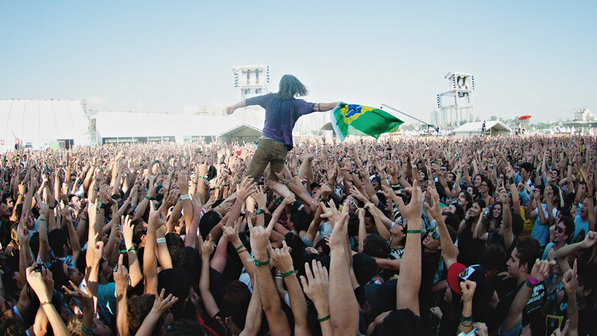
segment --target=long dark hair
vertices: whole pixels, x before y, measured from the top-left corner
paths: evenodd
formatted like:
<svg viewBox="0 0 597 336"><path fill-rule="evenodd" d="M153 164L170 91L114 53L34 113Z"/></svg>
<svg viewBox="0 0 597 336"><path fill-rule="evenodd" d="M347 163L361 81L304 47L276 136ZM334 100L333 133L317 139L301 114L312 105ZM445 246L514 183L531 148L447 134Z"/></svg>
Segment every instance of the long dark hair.
<svg viewBox="0 0 597 336"><path fill-rule="evenodd" d="M275 98L282 100L288 100L293 99L297 96L306 96L308 92L306 88L295 76L286 74L282 77L279 84L279 91L275 94Z"/></svg>

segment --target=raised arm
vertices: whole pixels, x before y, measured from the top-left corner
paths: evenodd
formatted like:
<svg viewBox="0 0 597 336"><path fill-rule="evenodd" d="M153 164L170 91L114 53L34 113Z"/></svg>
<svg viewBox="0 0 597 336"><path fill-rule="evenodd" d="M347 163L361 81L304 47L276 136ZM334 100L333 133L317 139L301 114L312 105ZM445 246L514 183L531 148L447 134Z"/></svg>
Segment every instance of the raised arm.
<svg viewBox="0 0 597 336"><path fill-rule="evenodd" d="M210 291L210 257L214 249L214 243L208 239L203 242L201 249L202 264L199 287L204 306L209 316L213 318L218 314L220 310L213 296Z"/></svg>
<svg viewBox="0 0 597 336"><path fill-rule="evenodd" d="M147 226L146 242L144 250L143 265L143 271L145 282L145 294L153 294L157 295L157 290L158 286L157 281L156 241L156 230L163 224L165 219L163 214L161 211L155 210L153 204L150 202L150 213L148 227Z"/></svg>
<svg viewBox="0 0 597 336"><path fill-rule="evenodd" d="M33 265L27 269L27 281L32 289L34 290L37 295L41 305L51 325L55 335L71 335L52 302L51 288L46 283L53 285L52 273L44 267L41 272L35 271Z"/></svg>
<svg viewBox="0 0 597 336"><path fill-rule="evenodd" d="M434 187L429 190L431 198L433 202L433 205L425 204L428 215L429 214L436 220L437 224L437 228L440 238L440 242L441 246L442 256L446 265L446 269L449 269L450 266L457 261L457 258L459 253L458 249L454 244L451 238L448 230L445 224L441 211L439 200L439 196ZM409 227L410 230L410 224Z"/></svg>
<svg viewBox="0 0 597 336"><path fill-rule="evenodd" d="M149 336L153 334L155 326L162 315L169 309L177 302L178 298L170 294L164 298L165 293L165 289L162 289L160 295L155 297L154 303L150 312L145 318L137 331L135 335L138 336Z"/></svg>
<svg viewBox="0 0 597 336"><path fill-rule="evenodd" d="M555 265L555 262L551 261L541 261L537 258L530 275L530 280L526 280L525 284L521 287L513 301L507 314L505 320L500 328L503 333L510 331L522 319L523 311L529 300L533 291L535 284L541 283L547 278L551 266Z"/></svg>
<svg viewBox="0 0 597 336"><path fill-rule="evenodd" d="M413 182L412 195L410 203L406 206L401 198L397 199L402 216L406 219L408 226L405 248L400 268L399 276L400 280L396 289L397 309L410 309L415 315L420 316L418 296L421 280L421 218L424 195L420 188L416 176Z"/></svg>
<svg viewBox="0 0 597 336"><path fill-rule="evenodd" d="M305 263L305 274L307 275L300 278L305 293L313 302L317 311L318 318L323 336L332 336L334 332L331 321L328 317L330 316L329 301L329 279L327 269L320 264L322 263L313 259L311 268L308 263Z"/></svg>
<svg viewBox="0 0 597 336"><path fill-rule="evenodd" d="M358 333L358 303L354 294L350 276L350 268L349 261L347 257L348 249L347 243L348 217L348 213L338 213L334 203L330 200L330 208L324 207L325 215L330 221L333 227L332 235L330 237L329 246L330 244L329 305L332 325L335 334L342 335L354 335Z"/></svg>
<svg viewBox="0 0 597 336"><path fill-rule="evenodd" d="M289 294L290 304L293 313L295 325L294 328L294 335L300 336L305 335L311 335L307 322L307 304L296 274L296 270L293 269L293 261L288 248L286 241L282 241L283 247L280 249L273 249L270 244L269 250L273 265L280 271Z"/></svg>
<svg viewBox="0 0 597 336"><path fill-rule="evenodd" d="M277 334L289 335L291 332L289 324L286 316L281 309L281 304L279 296L270 271L270 260L267 253L267 247L269 243L269 239L275 222L273 217L267 228L259 226L253 227L252 223L249 223L251 232L250 238L251 246L253 250L256 273L256 284L259 288L259 293L263 307L272 335Z"/></svg>

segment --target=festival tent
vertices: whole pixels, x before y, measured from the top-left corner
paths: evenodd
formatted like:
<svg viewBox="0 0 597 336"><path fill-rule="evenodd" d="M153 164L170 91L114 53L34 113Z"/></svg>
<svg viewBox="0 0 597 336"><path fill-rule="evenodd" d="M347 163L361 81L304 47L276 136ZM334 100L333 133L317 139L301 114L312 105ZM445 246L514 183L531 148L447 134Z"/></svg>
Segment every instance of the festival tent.
<svg viewBox="0 0 597 336"><path fill-rule="evenodd" d="M41 148L64 146L70 146L89 145L89 139L87 135L89 123L84 109L80 102L75 100L31 100L9 99L0 101L0 149L4 151L14 149L16 144L22 147Z"/></svg>
<svg viewBox="0 0 597 336"><path fill-rule="evenodd" d="M150 113L122 112L98 112L93 116L96 120L96 130L101 143L172 141L179 143L200 141L209 142L217 140L221 136L228 139L234 138L236 133L239 137L257 137L261 136L261 130L243 123L232 116L203 116L184 114Z"/></svg>
<svg viewBox="0 0 597 336"><path fill-rule="evenodd" d="M481 135L482 130L483 126L483 122L470 122L462 125L452 131L452 135L463 137L468 137L477 135ZM509 135L512 131L512 129L503 123L494 119L493 121L485 121L485 135Z"/></svg>

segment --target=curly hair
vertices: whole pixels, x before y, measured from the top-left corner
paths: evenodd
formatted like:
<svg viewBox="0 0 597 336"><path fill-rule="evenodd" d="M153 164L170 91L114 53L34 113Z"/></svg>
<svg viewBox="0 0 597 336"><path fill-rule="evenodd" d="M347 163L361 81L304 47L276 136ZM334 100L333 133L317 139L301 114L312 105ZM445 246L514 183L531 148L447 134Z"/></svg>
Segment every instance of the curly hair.
<svg viewBox="0 0 597 336"><path fill-rule="evenodd" d="M142 323L144 319L149 313L152 309L155 298L155 295L151 294L146 294L139 296L133 296L128 299L128 315L130 335L135 335Z"/></svg>

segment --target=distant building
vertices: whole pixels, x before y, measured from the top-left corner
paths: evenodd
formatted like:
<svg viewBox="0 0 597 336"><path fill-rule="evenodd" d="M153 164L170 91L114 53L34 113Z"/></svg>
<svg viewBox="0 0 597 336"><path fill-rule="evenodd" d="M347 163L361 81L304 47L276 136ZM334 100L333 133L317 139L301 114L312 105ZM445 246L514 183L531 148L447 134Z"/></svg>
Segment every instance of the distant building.
<svg viewBox="0 0 597 336"><path fill-rule="evenodd" d="M572 112L574 122L575 121L591 121L595 120L595 117L588 108L584 107L586 108L582 108L574 109Z"/></svg>

